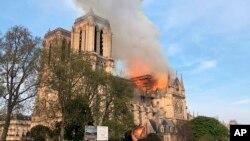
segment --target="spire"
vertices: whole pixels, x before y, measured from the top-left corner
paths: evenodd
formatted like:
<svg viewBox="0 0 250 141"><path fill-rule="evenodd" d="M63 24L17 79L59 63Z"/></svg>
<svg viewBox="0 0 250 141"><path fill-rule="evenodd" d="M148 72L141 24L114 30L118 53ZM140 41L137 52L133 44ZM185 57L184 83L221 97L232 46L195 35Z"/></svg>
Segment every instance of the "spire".
<svg viewBox="0 0 250 141"><path fill-rule="evenodd" d="M93 9L91 7L86 15L91 16L95 15L94 14Z"/></svg>
<svg viewBox="0 0 250 141"><path fill-rule="evenodd" d="M171 79L170 72L168 72L168 77L167 75L168 79L168 84L167 82L168 86L168 88L171 84Z"/></svg>
<svg viewBox="0 0 250 141"><path fill-rule="evenodd" d="M179 81L178 75L178 71L176 70L174 82L175 86L179 86L180 82Z"/></svg>
<svg viewBox="0 0 250 141"><path fill-rule="evenodd" d="M185 89L184 86L182 75L181 73L181 82L180 82L183 89Z"/></svg>

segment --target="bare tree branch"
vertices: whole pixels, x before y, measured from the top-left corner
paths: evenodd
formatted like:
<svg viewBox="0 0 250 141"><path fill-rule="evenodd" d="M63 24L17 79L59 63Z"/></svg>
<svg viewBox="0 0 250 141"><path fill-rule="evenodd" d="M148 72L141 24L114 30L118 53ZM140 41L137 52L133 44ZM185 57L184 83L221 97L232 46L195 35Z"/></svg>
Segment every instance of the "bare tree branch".
<svg viewBox="0 0 250 141"><path fill-rule="evenodd" d="M0 79L6 88L5 93L0 97L6 100L7 112L6 115L4 128L0 140L5 141L7 135L8 129L10 122L10 118L13 110L20 106L20 102L21 103L35 96L36 92L37 80L37 69L39 65L39 51L38 46L39 48L41 42L40 38L33 38L29 31L25 28L20 26L15 26L8 30L2 39L0 45L1 46L0 51L1 52L0 57Z"/></svg>

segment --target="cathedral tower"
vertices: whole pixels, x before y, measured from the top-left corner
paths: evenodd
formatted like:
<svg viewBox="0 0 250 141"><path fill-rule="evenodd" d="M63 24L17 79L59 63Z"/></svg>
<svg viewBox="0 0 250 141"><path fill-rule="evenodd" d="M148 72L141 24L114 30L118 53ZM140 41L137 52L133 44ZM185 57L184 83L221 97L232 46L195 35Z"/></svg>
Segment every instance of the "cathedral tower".
<svg viewBox="0 0 250 141"><path fill-rule="evenodd" d="M109 21L94 14L93 10L91 8L90 10L86 15L79 18L75 20L74 26L72 27L71 38L72 42L71 43L71 47L76 51L78 51L90 55L92 60L93 60L93 65L94 69L102 69L106 71L107 72L112 72L114 60L111 58L112 46L112 35Z"/></svg>
<svg viewBox="0 0 250 141"><path fill-rule="evenodd" d="M112 73L114 65L114 60L111 53L112 51L112 35L109 21L94 14L93 10L91 8L86 15L76 19L72 28L72 31L69 31L62 28L58 28L51 31L49 30L44 37L44 42L42 48L49 52L48 60L54 59L51 52L53 47L61 47L61 50L66 52L71 49L75 52L78 52L90 57L93 69L98 69L103 70L107 72ZM40 85L38 88L35 105L32 115L31 127L33 127L40 124L48 127L52 126L56 121L60 121L61 114L57 111L60 111L58 104L58 98L57 94L51 91L48 87ZM47 81L47 77L46 66L40 73L39 79L42 81Z"/></svg>

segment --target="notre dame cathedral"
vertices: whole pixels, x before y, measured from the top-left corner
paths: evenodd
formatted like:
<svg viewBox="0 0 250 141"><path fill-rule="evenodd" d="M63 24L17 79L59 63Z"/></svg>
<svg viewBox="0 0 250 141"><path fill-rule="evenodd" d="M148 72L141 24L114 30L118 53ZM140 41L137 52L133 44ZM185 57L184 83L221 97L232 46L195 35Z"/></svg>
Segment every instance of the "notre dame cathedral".
<svg viewBox="0 0 250 141"><path fill-rule="evenodd" d="M187 110L185 96L185 90L182 78L178 78L177 76L168 75L168 83L165 88L161 89L152 90L152 81L153 79L151 75L144 75L129 79L135 86L134 97L130 104L134 117L134 123L139 126L147 126L147 133L156 133L161 136L164 141L182 141L186 139L178 135L177 125L184 123L187 119ZM44 38L43 48L49 50L53 47L52 43L53 39L58 38L63 39L64 44L76 51L89 54L93 61L93 69L101 68L107 72L112 73L114 66L114 60L112 57L112 36L111 29L112 25L110 25L109 21L94 14L93 10L91 10L85 15L75 20L74 24L71 31L66 30L62 28L58 28L52 31L48 31ZM56 94L49 92L47 87L40 86L36 97L36 101L32 115L31 127L41 124L42 125L49 126L53 125L56 121L60 121L60 113L57 111L53 111L48 108L46 110L46 101L58 102ZM143 84L139 89L138 83ZM146 89L141 89L142 87Z"/></svg>

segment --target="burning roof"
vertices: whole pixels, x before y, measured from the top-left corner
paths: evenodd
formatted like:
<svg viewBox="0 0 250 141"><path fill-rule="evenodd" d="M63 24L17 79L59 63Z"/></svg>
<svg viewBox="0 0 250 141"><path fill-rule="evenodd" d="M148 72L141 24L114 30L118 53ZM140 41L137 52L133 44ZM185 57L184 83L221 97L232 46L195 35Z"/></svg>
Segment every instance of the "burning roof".
<svg viewBox="0 0 250 141"><path fill-rule="evenodd" d="M146 91L151 90L153 85L155 82L155 81L152 76L153 75L142 75L144 76L140 76L131 78L132 82L134 83L136 87L144 91Z"/></svg>
<svg viewBox="0 0 250 141"><path fill-rule="evenodd" d="M158 78L158 79L151 75L143 75L141 76L135 77L131 78L131 79L135 86L141 90L143 90L145 92L152 91L156 91L158 89L162 89L167 87L167 83L168 81L167 77Z"/></svg>

